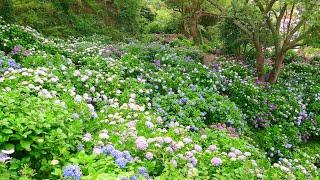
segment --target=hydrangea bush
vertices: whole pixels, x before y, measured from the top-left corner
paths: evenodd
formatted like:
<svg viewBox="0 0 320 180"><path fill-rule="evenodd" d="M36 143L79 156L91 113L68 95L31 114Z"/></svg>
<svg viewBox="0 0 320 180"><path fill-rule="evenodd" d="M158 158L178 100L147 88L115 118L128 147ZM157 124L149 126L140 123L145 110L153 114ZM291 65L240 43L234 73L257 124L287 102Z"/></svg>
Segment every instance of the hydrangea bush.
<svg viewBox="0 0 320 180"><path fill-rule="evenodd" d="M286 67L277 85L257 84L248 66L221 58L208 67L201 64L202 52L189 47L174 46L157 42L136 42L107 44L96 37L91 39L49 40L30 28L6 24L1 21L0 47L2 51L0 61L0 177L6 179L17 179L21 177L32 179L160 179L238 179L282 179L305 178L312 179L319 176L319 153L302 147L319 137L320 106L319 67L303 63L292 63Z"/></svg>

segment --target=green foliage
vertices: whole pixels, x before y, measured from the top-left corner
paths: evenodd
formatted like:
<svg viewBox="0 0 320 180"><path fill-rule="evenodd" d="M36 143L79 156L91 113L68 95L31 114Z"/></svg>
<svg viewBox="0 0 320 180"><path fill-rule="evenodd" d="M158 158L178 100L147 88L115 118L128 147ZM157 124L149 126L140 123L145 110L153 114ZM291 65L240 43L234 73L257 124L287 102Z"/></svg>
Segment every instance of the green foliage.
<svg viewBox="0 0 320 180"><path fill-rule="evenodd" d="M292 50L291 50L287 52L285 56L284 62L285 64L289 64L293 62L303 62L304 60L304 58L300 56L299 55L296 51Z"/></svg>
<svg viewBox="0 0 320 180"><path fill-rule="evenodd" d="M77 119L75 120L71 118L72 113L77 112L76 108L72 107L68 109L55 102L34 96L28 89L18 88L8 92L1 92L0 105L1 108L0 115L1 120L0 149L14 149L15 151L13 156L22 162L16 165L18 166L28 162L38 162L30 164L34 169L42 169L38 175L48 175L50 172L50 161L56 157L68 157L82 135L83 124L84 119Z"/></svg>
<svg viewBox="0 0 320 180"><path fill-rule="evenodd" d="M115 0L115 3L119 10L120 11L119 16L119 22L122 31L127 32L137 33L139 30L139 22L140 14L142 6L142 1L140 0Z"/></svg>
<svg viewBox="0 0 320 180"><path fill-rule="evenodd" d="M202 66L203 52L186 39L179 38L171 43L166 43L161 36L147 36L143 42L130 39L125 43L110 44L110 38L100 35L83 38L72 38L68 40L48 39L32 29L1 22L1 47L5 52L0 52L0 155L4 163L0 162L0 179L61 179L77 175L84 179L114 179L125 178L182 179L242 179L299 179L319 177L319 172L315 166L319 161L317 140L319 139L320 107L319 64L313 64L294 62L285 67L277 85L256 84L253 69L241 62L224 57L219 57L209 66ZM65 170L70 166L78 168L78 172ZM148 172L138 173L141 167L145 167Z"/></svg>
<svg viewBox="0 0 320 180"><path fill-rule="evenodd" d="M220 24L220 37L223 44L223 50L226 54L240 56L241 54L245 54L247 50L246 49L247 45L249 42L249 41L245 36L241 30L241 29L236 26L230 19L228 19L226 20Z"/></svg>
<svg viewBox="0 0 320 180"><path fill-rule="evenodd" d="M15 21L15 15L14 8L12 0L0 0L0 17L1 17L6 21L10 23L16 22Z"/></svg>
<svg viewBox="0 0 320 180"><path fill-rule="evenodd" d="M236 106L236 105L224 98L216 94L211 90L204 90L200 91L200 88L196 86L191 84L190 86L180 90L185 93L175 94L173 93L168 95L162 96L155 98L154 105L163 110L169 120L175 120L185 125L191 125L202 126L204 123L208 125L216 124L221 123L225 123L240 130L244 128L244 122L242 118L242 114Z"/></svg>

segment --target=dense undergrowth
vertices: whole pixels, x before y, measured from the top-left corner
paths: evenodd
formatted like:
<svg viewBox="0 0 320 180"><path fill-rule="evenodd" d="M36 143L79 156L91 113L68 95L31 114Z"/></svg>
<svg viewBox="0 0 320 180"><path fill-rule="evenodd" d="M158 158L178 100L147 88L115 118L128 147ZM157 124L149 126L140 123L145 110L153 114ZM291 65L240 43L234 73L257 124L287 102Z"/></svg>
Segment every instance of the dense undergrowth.
<svg viewBox="0 0 320 180"><path fill-rule="evenodd" d="M47 39L33 29L1 22L0 41L0 90L0 177L7 179L42 179L46 178L53 179L65 178L78 179L205 179L217 178L222 179L285 179L302 178L313 179L319 176L319 149L320 93L319 64L313 63L292 62L285 67L278 84L272 86L256 84L252 71L239 62L221 57L208 67L201 64L203 53L193 47L171 43L167 44L158 41L140 42L132 39L125 43L112 44L105 39L98 37L65 40Z"/></svg>

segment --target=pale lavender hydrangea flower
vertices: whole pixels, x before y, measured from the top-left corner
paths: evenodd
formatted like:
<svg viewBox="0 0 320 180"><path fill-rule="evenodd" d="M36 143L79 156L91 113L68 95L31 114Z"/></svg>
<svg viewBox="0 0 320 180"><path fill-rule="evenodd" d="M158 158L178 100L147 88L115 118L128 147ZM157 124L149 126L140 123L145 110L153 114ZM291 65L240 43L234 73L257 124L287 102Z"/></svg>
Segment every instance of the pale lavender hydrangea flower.
<svg viewBox="0 0 320 180"><path fill-rule="evenodd" d="M217 146L215 145L210 145L208 148L208 150L212 152L217 150Z"/></svg>
<svg viewBox="0 0 320 180"><path fill-rule="evenodd" d="M153 158L153 153L149 152L146 153L146 157L148 160L152 160Z"/></svg>
<svg viewBox="0 0 320 180"><path fill-rule="evenodd" d="M142 150L146 150L148 148L148 144L145 138L146 137L138 137L135 142L136 144L137 149Z"/></svg>
<svg viewBox="0 0 320 180"><path fill-rule="evenodd" d="M83 137L82 140L86 142L88 142L92 140L92 135L90 133L86 133Z"/></svg>

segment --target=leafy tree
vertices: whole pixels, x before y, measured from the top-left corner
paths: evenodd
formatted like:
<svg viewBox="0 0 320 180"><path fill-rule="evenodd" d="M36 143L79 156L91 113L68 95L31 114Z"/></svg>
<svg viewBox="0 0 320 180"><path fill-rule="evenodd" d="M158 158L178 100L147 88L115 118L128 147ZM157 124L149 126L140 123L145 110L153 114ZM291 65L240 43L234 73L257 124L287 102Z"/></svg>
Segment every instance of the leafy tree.
<svg viewBox="0 0 320 180"><path fill-rule="evenodd" d="M15 21L14 8L12 0L0 0L0 16L2 16L5 21L10 22L11 22L11 23Z"/></svg>
<svg viewBox="0 0 320 180"><path fill-rule="evenodd" d="M301 46L306 44L308 39L317 31L319 31L320 2L316 0L255 0L251 1L245 0L233 0L232 5L229 11L223 6L217 6L224 16L232 19L235 25L236 25L243 31L254 46L257 52L256 67L258 74L258 79L263 82L265 78L263 69L264 63L263 47L270 47L274 50L273 68L266 79L271 83L276 83L282 67L285 55L287 51L296 47ZM271 46L268 42L270 36L271 42Z"/></svg>
<svg viewBox="0 0 320 180"><path fill-rule="evenodd" d="M130 32L137 33L139 29L139 22L140 14L142 6L142 0L114 0L114 3L117 7L119 11L119 24L121 25L121 29Z"/></svg>
<svg viewBox="0 0 320 180"><path fill-rule="evenodd" d="M219 26L220 34L220 38L223 44L223 49L224 53L237 56L239 57L243 54L246 53L247 46L249 43L249 42L244 34L241 30L241 29L236 26L231 19L225 19Z"/></svg>
<svg viewBox="0 0 320 180"><path fill-rule="evenodd" d="M183 33L187 36L191 36L196 44L200 44L201 42L201 37L200 32L198 28L199 21L202 17L215 16L214 12L213 14L211 8L213 8L212 3L218 0L165 0L166 4L175 11L176 11L182 14L183 20Z"/></svg>

